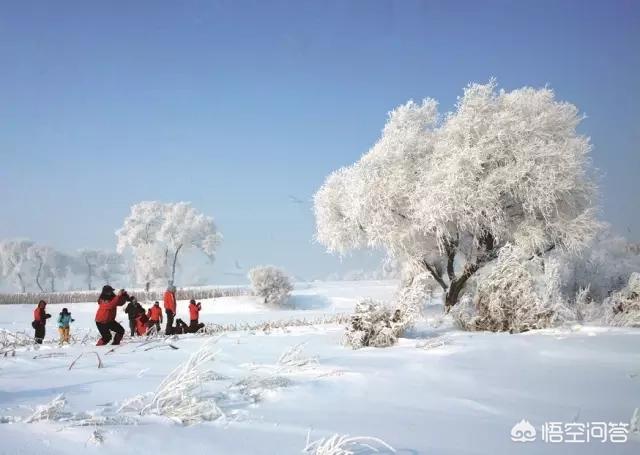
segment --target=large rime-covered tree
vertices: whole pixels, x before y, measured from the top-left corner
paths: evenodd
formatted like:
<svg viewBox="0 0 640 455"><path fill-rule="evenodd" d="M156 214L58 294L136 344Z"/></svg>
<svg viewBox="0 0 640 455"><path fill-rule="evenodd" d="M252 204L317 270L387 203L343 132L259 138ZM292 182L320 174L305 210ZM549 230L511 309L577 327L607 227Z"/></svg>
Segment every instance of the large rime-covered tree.
<svg viewBox="0 0 640 455"><path fill-rule="evenodd" d="M579 250L590 240L599 227L594 214L595 185L591 176L589 154L591 147L588 138L575 132L582 116L574 105L556 100L552 90L526 87L509 92L497 91L495 81L484 85L470 84L452 112L439 117L436 100L426 99L422 103L408 102L392 111L377 143L354 164L331 173L315 196L316 238L331 251L342 254L355 248L383 248L393 257L410 263L430 274L444 291L446 310L456 304L468 280L481 268L496 259L501 248L510 242L531 256L542 255L552 249Z"/></svg>
<svg viewBox="0 0 640 455"><path fill-rule="evenodd" d="M118 240L118 253L130 248L133 254L137 282L144 284L166 280L173 285L179 255L191 249L199 250L212 261L222 237L212 218L200 213L187 202L167 203L152 201L144 201L132 206L129 216L125 219L123 227L116 232Z"/></svg>

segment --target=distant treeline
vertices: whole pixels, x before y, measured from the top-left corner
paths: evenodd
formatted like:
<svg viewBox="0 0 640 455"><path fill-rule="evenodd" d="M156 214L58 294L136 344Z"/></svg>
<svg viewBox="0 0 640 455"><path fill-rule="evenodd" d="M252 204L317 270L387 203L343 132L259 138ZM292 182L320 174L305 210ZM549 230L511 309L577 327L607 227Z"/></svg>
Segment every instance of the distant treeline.
<svg viewBox="0 0 640 455"><path fill-rule="evenodd" d="M8 293L0 294L0 304L35 304L42 299L51 304L69 303L96 302L101 292L97 290L89 291L48 292L42 293L31 292L23 293ZM222 297L229 297L246 295L250 295L252 291L247 287L222 287L218 288L206 287L178 288L176 294L177 300L185 300L194 299L198 300ZM140 302L149 301L162 301L164 289L157 289L148 291L142 290L129 290L129 293L136 296Z"/></svg>

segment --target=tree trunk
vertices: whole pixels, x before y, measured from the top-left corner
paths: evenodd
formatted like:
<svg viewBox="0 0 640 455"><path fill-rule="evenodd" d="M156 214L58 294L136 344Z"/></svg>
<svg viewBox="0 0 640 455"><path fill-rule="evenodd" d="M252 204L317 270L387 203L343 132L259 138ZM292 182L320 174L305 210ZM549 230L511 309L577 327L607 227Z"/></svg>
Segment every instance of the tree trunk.
<svg viewBox="0 0 640 455"><path fill-rule="evenodd" d="M42 286L40 282L40 277L43 265L43 264L44 263L40 262L36 276L36 283L40 291L40 292L44 292L44 288Z"/></svg>
<svg viewBox="0 0 640 455"><path fill-rule="evenodd" d="M179 245L181 246L178 246L175 252L172 265L172 273L171 278L170 285L174 285L175 281L175 275L177 259L179 253L183 245Z"/></svg>
<svg viewBox="0 0 640 455"><path fill-rule="evenodd" d="M24 293L26 292L26 287L23 279L20 273L17 273L17 275L21 289L21 292Z"/></svg>
<svg viewBox="0 0 640 455"><path fill-rule="evenodd" d="M88 269L87 278L87 282L88 288L90 290L94 289L92 287L92 279L93 271L92 266L87 260L86 262Z"/></svg>

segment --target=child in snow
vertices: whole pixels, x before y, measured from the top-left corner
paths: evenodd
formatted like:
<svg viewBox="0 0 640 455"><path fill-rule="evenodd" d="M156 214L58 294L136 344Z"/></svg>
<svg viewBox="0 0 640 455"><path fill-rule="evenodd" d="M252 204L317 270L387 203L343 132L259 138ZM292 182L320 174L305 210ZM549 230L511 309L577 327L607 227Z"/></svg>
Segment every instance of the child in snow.
<svg viewBox="0 0 640 455"><path fill-rule="evenodd" d="M60 339L59 344L61 345L65 342L70 343L70 323L75 321L72 317L70 312L68 312L67 308L63 308L61 313L59 314L57 322L58 326L58 330L60 335Z"/></svg>
<svg viewBox="0 0 640 455"><path fill-rule="evenodd" d="M47 304L45 300L40 300L34 312L34 320L32 323L32 327L35 329L34 342L41 345L45 336L45 330L46 320L52 316L46 313L45 309Z"/></svg>

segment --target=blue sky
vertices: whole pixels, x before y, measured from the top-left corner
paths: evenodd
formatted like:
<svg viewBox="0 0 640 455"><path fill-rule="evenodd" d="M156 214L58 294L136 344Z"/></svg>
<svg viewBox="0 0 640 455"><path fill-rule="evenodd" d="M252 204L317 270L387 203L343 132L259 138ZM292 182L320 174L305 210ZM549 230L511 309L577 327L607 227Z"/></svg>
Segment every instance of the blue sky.
<svg viewBox="0 0 640 455"><path fill-rule="evenodd" d="M308 201L330 171L355 161L376 141L389 110L411 98L435 97L443 110L450 110L468 81L484 82L494 75L504 89L550 84L559 98L574 102L588 117L581 127L594 143L593 161L601 174L603 216L619 233L640 241L639 186L635 180L640 170L639 135L640 3L632 1L424 1L304 1L282 2L258 1L103 1L0 1L0 238L24 236L69 251L84 247L115 248L114 234L133 203L143 200L188 201L215 218L225 238L211 276L217 283L235 280L223 274L238 260L244 267L260 263L278 264L307 279L373 262L367 254L341 263L313 242L314 223L310 204L292 204L289 195Z"/></svg>

